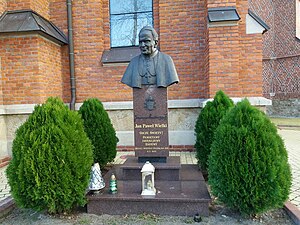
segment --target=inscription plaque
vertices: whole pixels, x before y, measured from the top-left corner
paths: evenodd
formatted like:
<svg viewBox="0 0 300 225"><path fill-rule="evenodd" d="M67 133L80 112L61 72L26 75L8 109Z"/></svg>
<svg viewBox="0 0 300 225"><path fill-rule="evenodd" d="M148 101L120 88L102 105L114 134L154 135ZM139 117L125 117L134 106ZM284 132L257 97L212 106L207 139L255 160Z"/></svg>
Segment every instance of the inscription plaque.
<svg viewBox="0 0 300 225"><path fill-rule="evenodd" d="M134 116L134 129L135 151L135 155L138 157L168 157L169 153L168 146L169 148L168 135L168 121L167 98L167 88L159 88L154 85L143 85L142 89L138 88L133 88L133 94L134 102L133 100Z"/></svg>

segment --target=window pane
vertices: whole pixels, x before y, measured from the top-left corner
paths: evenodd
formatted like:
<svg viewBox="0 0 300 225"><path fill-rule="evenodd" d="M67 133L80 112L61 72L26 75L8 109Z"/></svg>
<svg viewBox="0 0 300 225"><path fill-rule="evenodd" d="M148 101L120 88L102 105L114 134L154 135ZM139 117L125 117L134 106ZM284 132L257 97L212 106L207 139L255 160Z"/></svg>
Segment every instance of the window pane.
<svg viewBox="0 0 300 225"><path fill-rule="evenodd" d="M111 47L134 46L138 45L138 33L141 28L146 25L153 25L152 0L110 0L110 17L111 39Z"/></svg>
<svg viewBox="0 0 300 225"><path fill-rule="evenodd" d="M147 0L149 1L141 0L137 0L138 10L139 11L151 11L152 13L152 0L151 1Z"/></svg>
<svg viewBox="0 0 300 225"><path fill-rule="evenodd" d="M148 13L131 14L117 15L111 15L111 47L130 46L137 46L138 44L138 33L143 26L149 25L153 26L152 12Z"/></svg>
<svg viewBox="0 0 300 225"><path fill-rule="evenodd" d="M132 13L139 12L152 11L152 1L146 0L110 0L110 14L117 14Z"/></svg>
<svg viewBox="0 0 300 225"><path fill-rule="evenodd" d="M125 46L129 46L138 45L138 33L141 28L146 25L152 25L152 13L143 13L138 15L130 14L114 16L111 17L111 47Z"/></svg>

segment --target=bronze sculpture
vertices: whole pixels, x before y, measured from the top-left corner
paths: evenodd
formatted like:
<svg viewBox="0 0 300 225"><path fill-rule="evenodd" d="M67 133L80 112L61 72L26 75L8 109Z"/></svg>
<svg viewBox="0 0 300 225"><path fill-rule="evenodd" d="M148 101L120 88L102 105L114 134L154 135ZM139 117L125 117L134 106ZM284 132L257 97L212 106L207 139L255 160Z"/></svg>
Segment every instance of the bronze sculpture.
<svg viewBox="0 0 300 225"><path fill-rule="evenodd" d="M158 40L158 36L157 32L153 28L149 26L144 26L141 30L139 34L139 47L141 51L141 54L133 58L129 64L122 78L121 82L133 88L142 88L142 85L155 85L158 87L167 87L175 83L179 82L178 76L174 65L173 61L170 56L161 52L157 51Z"/></svg>

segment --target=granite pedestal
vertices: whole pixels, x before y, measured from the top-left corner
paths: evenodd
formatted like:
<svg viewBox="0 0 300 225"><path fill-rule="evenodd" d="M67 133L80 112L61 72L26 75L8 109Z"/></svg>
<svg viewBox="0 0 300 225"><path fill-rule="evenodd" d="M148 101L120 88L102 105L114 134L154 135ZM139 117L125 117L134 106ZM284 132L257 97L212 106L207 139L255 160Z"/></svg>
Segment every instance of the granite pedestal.
<svg viewBox="0 0 300 225"><path fill-rule="evenodd" d="M197 213L202 216L208 216L209 212L208 207L211 199L207 189L206 184L201 172L196 165L180 165L180 169L178 169L179 176L177 180L164 179L166 175L160 175L155 178L155 187L158 193L153 197L145 197L141 196L142 187L141 174L137 175L138 169L134 168L135 171L128 170L129 167L126 163L122 166L116 166L109 171L104 177L107 186L98 194L88 194L88 200L87 209L88 213L99 214L104 214L119 215L130 214L151 213L159 215L170 215L193 216ZM109 194L109 180L112 173L116 174L118 185L118 194ZM165 173L156 168L155 173L163 174ZM128 165L137 159L129 159ZM130 176L132 172L134 175ZM126 172L124 173L124 168Z"/></svg>
<svg viewBox="0 0 300 225"><path fill-rule="evenodd" d="M207 189L205 181L202 174L199 170L197 165L181 165L179 157L169 157L168 121L167 88L159 87L155 84L150 82L148 85L144 84L139 88L133 88L134 133L135 157L128 158L124 164L120 166L116 166L107 173L104 178L107 187L97 194L88 194L88 200L87 209L88 213L99 214L130 214L151 213L161 215L172 215L193 216L196 214L207 217L209 213L208 206L211 199ZM151 162L155 168L155 180L156 195L147 196L141 195L142 191L142 177L141 170L146 160ZM109 182L112 173L116 174L118 191L116 194L109 194ZM176 78L173 82L177 82Z"/></svg>
<svg viewBox="0 0 300 225"><path fill-rule="evenodd" d="M152 162L151 162L155 168L155 180L172 180L176 181L180 180L180 170L181 166L180 161L180 157L167 157L166 159L166 163ZM139 161L137 157L129 157L125 162L124 164L120 166L122 172L121 176L123 180L141 180L141 170L144 164L145 163L139 163Z"/></svg>

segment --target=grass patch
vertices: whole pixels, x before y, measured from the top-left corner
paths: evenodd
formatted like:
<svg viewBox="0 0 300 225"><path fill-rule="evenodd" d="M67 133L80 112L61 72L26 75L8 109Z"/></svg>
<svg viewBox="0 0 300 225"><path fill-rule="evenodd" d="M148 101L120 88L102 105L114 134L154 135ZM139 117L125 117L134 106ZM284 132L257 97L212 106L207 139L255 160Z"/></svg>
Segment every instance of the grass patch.
<svg viewBox="0 0 300 225"><path fill-rule="evenodd" d="M275 117L270 117L271 121L277 126L289 127L293 126L291 127L299 127L300 129L300 119L299 117L295 118L291 118Z"/></svg>

